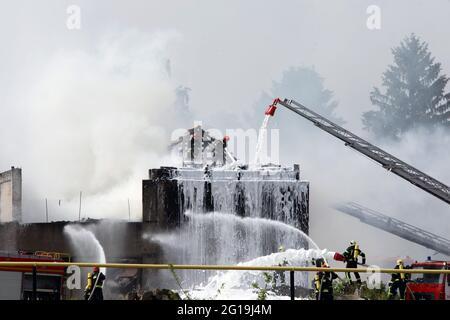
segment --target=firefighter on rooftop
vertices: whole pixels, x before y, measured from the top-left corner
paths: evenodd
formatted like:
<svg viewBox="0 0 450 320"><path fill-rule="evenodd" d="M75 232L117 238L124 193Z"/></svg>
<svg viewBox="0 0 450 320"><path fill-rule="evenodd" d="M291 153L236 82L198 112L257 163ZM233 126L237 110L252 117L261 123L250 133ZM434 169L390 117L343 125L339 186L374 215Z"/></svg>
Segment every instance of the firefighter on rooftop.
<svg viewBox="0 0 450 320"><path fill-rule="evenodd" d="M359 246L354 239L350 242L350 246L347 249L343 254L344 258L344 262L346 262L346 268L357 268L358 264L358 257L361 256L362 258L362 264L364 265L366 262L366 257L364 253L360 250ZM360 276L358 272L354 272L355 277L358 284L361 284L361 280ZM346 272L346 278L350 281L352 281L350 272Z"/></svg>

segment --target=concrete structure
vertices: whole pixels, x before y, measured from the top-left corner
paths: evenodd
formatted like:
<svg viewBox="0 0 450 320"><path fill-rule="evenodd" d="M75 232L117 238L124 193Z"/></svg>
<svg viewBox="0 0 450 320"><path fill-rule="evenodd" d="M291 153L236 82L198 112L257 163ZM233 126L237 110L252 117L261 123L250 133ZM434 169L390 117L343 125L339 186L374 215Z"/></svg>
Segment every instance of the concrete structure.
<svg viewBox="0 0 450 320"><path fill-rule="evenodd" d="M0 174L0 223L16 221L21 223L22 217L22 176L21 169L12 167L11 170L1 173Z"/></svg>
<svg viewBox="0 0 450 320"><path fill-rule="evenodd" d="M300 180L300 172L297 164L293 168L265 167L255 170L240 169L236 170L211 169L207 171L193 168L179 168L165 167L150 170L149 179L143 181L143 221L154 224L161 228L168 228L181 225L184 220L184 212L188 210L195 212L210 212L215 211L234 214L244 217L260 217L280 221L296 227L307 234L309 230L309 182Z"/></svg>
<svg viewBox="0 0 450 320"><path fill-rule="evenodd" d="M65 226L71 224L80 226L93 232L95 236L101 244L109 261L112 262L119 262L125 260L140 262L156 257L152 254L157 251L149 242L143 240L143 233L152 231L151 226L147 224L106 220L87 220L89 221L79 223L69 222L64 222L21 224L14 222L0 224L0 251L43 251L69 253L76 262L77 257L70 242L68 237L63 232ZM81 257L88 260L91 257Z"/></svg>

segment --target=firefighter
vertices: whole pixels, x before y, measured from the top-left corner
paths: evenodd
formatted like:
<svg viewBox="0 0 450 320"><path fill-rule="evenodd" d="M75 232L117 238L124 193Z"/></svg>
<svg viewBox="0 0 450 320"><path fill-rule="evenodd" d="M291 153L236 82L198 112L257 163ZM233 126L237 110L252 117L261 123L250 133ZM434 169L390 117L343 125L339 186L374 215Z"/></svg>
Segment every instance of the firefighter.
<svg viewBox="0 0 450 320"><path fill-rule="evenodd" d="M333 272L324 272L320 271L316 273L314 280L314 285L316 297L316 300L333 300L333 288L332 284L334 279L338 278L337 274ZM322 258L320 258L315 260L316 267L328 268L328 266Z"/></svg>
<svg viewBox="0 0 450 320"><path fill-rule="evenodd" d="M88 278L87 285L85 291L85 299L88 300L103 300L103 286L105 278L106 278L104 274L100 271L99 267L94 267L93 269L93 273L88 273Z"/></svg>
<svg viewBox="0 0 450 320"><path fill-rule="evenodd" d="M87 300L88 300L91 294L92 288L92 273L89 272L87 275L87 284L84 291L84 299Z"/></svg>
<svg viewBox="0 0 450 320"><path fill-rule="evenodd" d="M404 273L393 273L391 276L391 281L389 284L389 290L388 299L392 299L391 300L395 298L397 294L397 289L399 292L400 300L405 300L405 296L406 286L408 279L408 274ZM404 266L403 260L399 259L394 269L398 269L401 270L406 269Z"/></svg>
<svg viewBox="0 0 450 320"><path fill-rule="evenodd" d="M362 264L366 264L366 257L364 253L360 250L359 246L354 239L350 242L350 246L347 249L343 254L344 258L344 262L346 262L346 268L357 268L358 264L358 257L361 256L362 258ZM358 272L354 272L355 277L357 282L357 284L361 284L361 280L360 276ZM352 281L350 272L346 272L346 277L350 282Z"/></svg>

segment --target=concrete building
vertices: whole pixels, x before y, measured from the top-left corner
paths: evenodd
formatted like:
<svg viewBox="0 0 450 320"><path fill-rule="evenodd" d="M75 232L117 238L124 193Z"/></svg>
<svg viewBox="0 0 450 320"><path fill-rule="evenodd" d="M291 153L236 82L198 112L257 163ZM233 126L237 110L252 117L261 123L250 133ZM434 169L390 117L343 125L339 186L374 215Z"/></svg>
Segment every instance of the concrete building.
<svg viewBox="0 0 450 320"><path fill-rule="evenodd" d="M285 168L274 166L251 170L246 169L228 170L219 169L201 170L193 168L177 168L165 167L150 170L149 179L143 181L143 222L153 223L162 228L178 226L182 225L184 220L183 213L189 210L197 213L208 212L221 212L235 214L241 217L257 217L280 221L293 226L308 234L309 228L309 182L300 180L300 167L296 165L292 168Z"/></svg>
<svg viewBox="0 0 450 320"><path fill-rule="evenodd" d="M277 165L269 164L250 167L239 162L229 151L227 146L229 137L221 139L214 138L199 126L189 129L186 133L171 144L171 149L177 151L182 160L183 165L179 168L169 167L163 167L149 170L149 179L143 181L142 197L143 201L143 222L153 223L162 228L180 226L185 221L184 214L188 210L195 213L218 212L233 214L243 217L256 217L280 221L300 229L307 234L309 230L309 182L300 179L300 169L298 164L290 168Z"/></svg>
<svg viewBox="0 0 450 320"><path fill-rule="evenodd" d="M21 222L22 220L22 174L21 169L12 167L11 170L4 172L0 173L0 223L10 222L14 221Z"/></svg>

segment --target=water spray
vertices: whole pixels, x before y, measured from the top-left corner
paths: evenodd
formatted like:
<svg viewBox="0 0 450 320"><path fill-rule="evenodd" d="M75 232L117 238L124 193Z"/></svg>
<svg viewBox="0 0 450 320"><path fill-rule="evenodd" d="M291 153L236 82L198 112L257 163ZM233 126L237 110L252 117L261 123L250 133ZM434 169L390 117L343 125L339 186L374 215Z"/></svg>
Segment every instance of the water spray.
<svg viewBox="0 0 450 320"><path fill-rule="evenodd" d="M78 259L88 261L93 261L101 263L106 263L106 258L104 250L100 243L92 231L86 229L80 226L74 225L66 225L63 232L70 238L71 244ZM106 268L101 268L100 271L106 275Z"/></svg>

